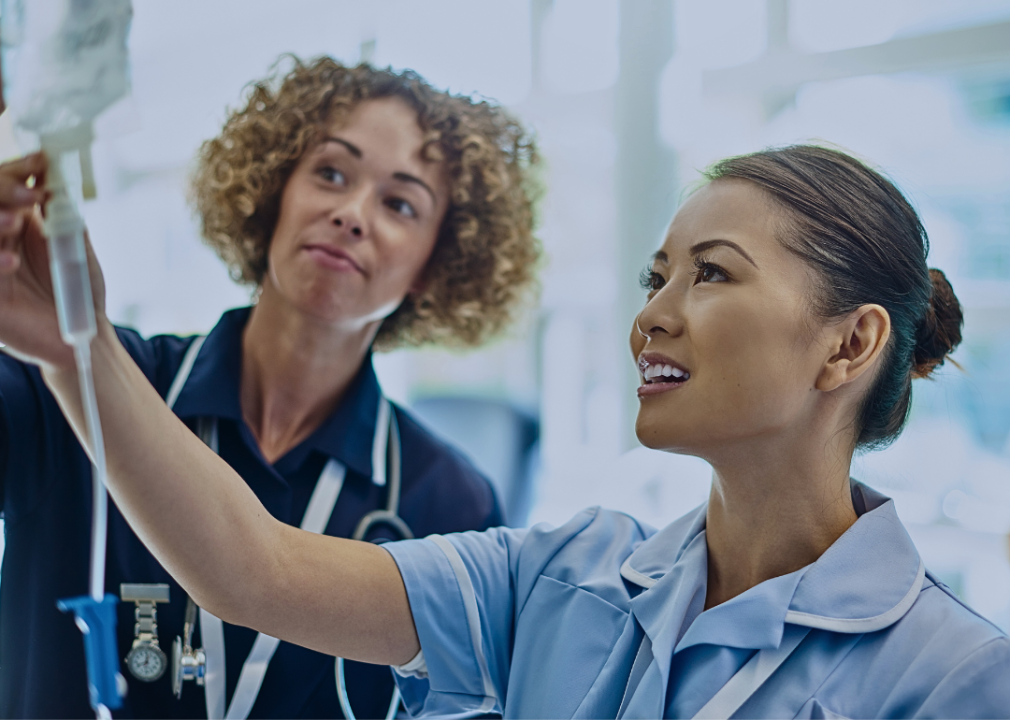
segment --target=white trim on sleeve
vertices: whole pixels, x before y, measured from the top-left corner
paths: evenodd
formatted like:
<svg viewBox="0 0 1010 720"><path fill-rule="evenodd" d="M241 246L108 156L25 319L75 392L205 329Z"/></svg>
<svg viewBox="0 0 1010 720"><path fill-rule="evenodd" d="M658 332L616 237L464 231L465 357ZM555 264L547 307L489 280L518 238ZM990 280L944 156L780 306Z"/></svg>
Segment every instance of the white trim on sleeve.
<svg viewBox="0 0 1010 720"><path fill-rule="evenodd" d="M403 677L412 677L422 679L428 678L428 670L426 660L425 661L423 650L419 650L417 654L408 663L398 666L391 666L396 673Z"/></svg>
<svg viewBox="0 0 1010 720"><path fill-rule="evenodd" d="M441 535L433 535L428 537L445 555L455 574L463 599L473 647L482 677L485 700L478 712L484 713L489 712L499 702L493 685L483 647L479 611L475 593L471 580L464 563L455 547Z"/></svg>

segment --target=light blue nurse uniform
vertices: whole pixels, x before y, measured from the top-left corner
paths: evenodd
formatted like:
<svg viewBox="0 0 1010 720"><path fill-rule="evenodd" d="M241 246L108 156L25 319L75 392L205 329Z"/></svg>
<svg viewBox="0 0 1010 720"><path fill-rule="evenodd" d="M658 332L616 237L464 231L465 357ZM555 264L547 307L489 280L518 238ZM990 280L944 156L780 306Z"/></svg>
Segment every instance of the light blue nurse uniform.
<svg viewBox="0 0 1010 720"><path fill-rule="evenodd" d="M397 679L413 716L537 718L647 718L738 717L743 718L1010 717L1010 641L1002 631L970 609L925 569L889 498L855 481L851 486L858 519L816 562L793 573L767 581L706 612L707 553L704 505L658 532L621 513L589 508L560 528L497 529L385 544L402 573L422 650Z"/></svg>

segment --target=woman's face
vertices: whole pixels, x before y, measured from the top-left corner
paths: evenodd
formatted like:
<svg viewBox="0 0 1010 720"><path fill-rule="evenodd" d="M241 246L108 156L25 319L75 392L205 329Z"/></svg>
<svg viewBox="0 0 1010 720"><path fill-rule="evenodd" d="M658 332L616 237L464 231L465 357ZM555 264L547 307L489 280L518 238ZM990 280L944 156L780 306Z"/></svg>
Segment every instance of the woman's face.
<svg viewBox="0 0 1010 720"><path fill-rule="evenodd" d="M744 180L726 179L713 182L696 192L677 214L651 267L649 298L632 331L631 344L641 377L636 433L645 446L697 455L711 460L720 452L801 429L818 402L814 384L828 355L818 339L819 322L810 311L813 272L775 237L783 217L763 190Z"/></svg>
<svg viewBox="0 0 1010 720"><path fill-rule="evenodd" d="M419 289L424 268L432 252L448 205L448 181L442 164L422 157L424 137L414 110L397 97L363 101L342 121L330 127L323 142L299 160L282 193L279 215L269 251L269 262L260 302L280 299L319 321L342 325L352 331L375 325L395 310L410 291Z"/></svg>

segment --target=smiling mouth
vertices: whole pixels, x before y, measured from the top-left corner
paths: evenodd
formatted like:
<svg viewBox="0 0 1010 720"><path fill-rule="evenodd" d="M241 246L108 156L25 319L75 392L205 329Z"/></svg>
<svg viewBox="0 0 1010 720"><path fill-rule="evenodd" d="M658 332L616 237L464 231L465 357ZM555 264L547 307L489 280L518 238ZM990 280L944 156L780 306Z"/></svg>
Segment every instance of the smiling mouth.
<svg viewBox="0 0 1010 720"><path fill-rule="evenodd" d="M690 373L679 368L666 364L651 364L645 363L641 369L641 373L645 384L649 385L653 384L666 383L680 384L687 381L690 377Z"/></svg>
<svg viewBox="0 0 1010 720"><path fill-rule="evenodd" d="M640 397L664 392L684 385L691 377L690 372L670 362L666 362L667 358L643 356L639 362L639 369L642 382L637 391Z"/></svg>
<svg viewBox="0 0 1010 720"><path fill-rule="evenodd" d="M352 258L345 252L337 248L321 244L314 244L305 246L305 250L323 265L328 267L333 270L342 271L354 271L363 275L365 274L363 268Z"/></svg>

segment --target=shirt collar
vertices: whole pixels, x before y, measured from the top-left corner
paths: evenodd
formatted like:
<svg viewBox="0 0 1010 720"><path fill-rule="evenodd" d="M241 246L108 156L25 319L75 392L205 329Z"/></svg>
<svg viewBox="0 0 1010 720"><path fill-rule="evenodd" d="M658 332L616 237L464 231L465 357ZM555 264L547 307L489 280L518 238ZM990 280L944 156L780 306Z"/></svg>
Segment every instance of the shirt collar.
<svg viewBox="0 0 1010 720"><path fill-rule="evenodd" d="M894 624L910 609L923 585L925 568L913 543L896 514L893 500L861 483L852 481L852 496L858 519L816 562L809 566L790 603L785 622L838 632L853 633L873 632Z"/></svg>
<svg viewBox="0 0 1010 720"><path fill-rule="evenodd" d="M174 409L179 418L214 417L244 423L240 402L240 387L242 352L242 334L252 310L247 307L227 311L208 335L194 362L190 375L180 393ZM337 408L308 438L278 461L278 469L296 469L314 449L338 460L352 470L368 478L372 478L372 447L381 389L374 371L369 353Z"/></svg>
<svg viewBox="0 0 1010 720"><path fill-rule="evenodd" d="M900 619L914 602L923 583L924 568L915 547L897 517L892 500L854 480L850 486L858 519L816 562L792 574L762 584L726 604L725 612L743 612L746 617L760 610L763 618L778 617L773 633L760 632L752 638L739 638L747 647L776 646L780 641L784 622L846 633L872 632L888 626ZM679 564L704 562L707 567L707 553L688 552L695 539L704 534L707 503L644 541L624 563L620 572L625 579L647 590L631 601L636 615L655 645L659 635L670 635L669 603L661 596L670 594L668 579ZM664 638L671 648L676 636ZM686 634L680 645L686 645L691 638ZM685 574L697 575L704 567Z"/></svg>

